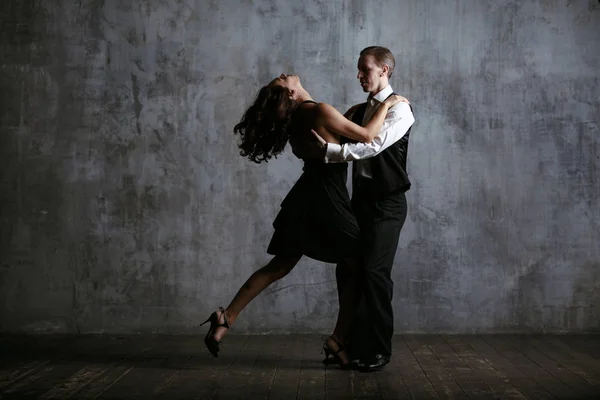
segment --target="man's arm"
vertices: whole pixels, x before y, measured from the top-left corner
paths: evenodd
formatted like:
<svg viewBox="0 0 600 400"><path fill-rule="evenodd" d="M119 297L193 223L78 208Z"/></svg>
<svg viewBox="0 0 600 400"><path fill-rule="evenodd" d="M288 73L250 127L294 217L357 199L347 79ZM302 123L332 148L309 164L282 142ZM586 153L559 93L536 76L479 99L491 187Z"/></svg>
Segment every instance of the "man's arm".
<svg viewBox="0 0 600 400"><path fill-rule="evenodd" d="M413 114L408 103L401 102L390 108L380 131L372 141L368 143L349 143L341 145L333 143L327 143L325 158L325 163L330 163L352 161L374 157L402 138L415 121Z"/></svg>

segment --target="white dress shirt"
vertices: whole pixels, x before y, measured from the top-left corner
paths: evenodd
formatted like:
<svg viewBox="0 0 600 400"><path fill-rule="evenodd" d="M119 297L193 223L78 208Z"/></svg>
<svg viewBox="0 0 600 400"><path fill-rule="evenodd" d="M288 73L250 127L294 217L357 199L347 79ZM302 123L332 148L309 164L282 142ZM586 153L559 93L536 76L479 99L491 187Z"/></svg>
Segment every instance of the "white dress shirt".
<svg viewBox="0 0 600 400"><path fill-rule="evenodd" d="M415 121L413 114L408 103L400 102L389 109L387 113L381 129L375 137L370 143L348 143L341 145L333 143L327 143L325 162L331 163L362 160L373 157L379 154L402 138ZM362 123L363 127L369 121L378 107L389 95L393 93L393 89L389 85L372 97L368 102ZM361 176L370 178L371 176L368 163L362 163L358 162L353 168L357 168L357 173Z"/></svg>

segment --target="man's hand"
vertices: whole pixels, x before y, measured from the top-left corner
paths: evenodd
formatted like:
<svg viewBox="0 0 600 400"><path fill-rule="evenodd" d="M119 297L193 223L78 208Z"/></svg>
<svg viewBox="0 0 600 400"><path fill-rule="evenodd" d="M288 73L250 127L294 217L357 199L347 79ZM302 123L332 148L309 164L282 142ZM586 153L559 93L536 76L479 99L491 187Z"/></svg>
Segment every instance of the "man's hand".
<svg viewBox="0 0 600 400"><path fill-rule="evenodd" d="M311 130L312 137L304 139L297 139L293 140L290 137L290 143L292 147L292 151L295 156L302 159L309 159L314 158L323 160L325 158L327 147L327 143L315 130Z"/></svg>

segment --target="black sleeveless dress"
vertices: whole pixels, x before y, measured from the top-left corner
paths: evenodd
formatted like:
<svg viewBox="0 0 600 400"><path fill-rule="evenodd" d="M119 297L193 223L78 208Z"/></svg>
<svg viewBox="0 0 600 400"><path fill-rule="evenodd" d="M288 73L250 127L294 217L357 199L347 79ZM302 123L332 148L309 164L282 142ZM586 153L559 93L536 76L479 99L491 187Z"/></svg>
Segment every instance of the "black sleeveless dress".
<svg viewBox="0 0 600 400"><path fill-rule="evenodd" d="M350 198L346 187L348 163L325 163L320 160L305 160L303 173L282 202L281 209L273 223L275 231L267 250L270 255L297 256L304 255L317 260L329 263L336 263L347 257L356 255L358 251L359 226L351 208ZM292 117L292 135L302 135L302 137L310 137L310 128L300 119L297 110Z"/></svg>

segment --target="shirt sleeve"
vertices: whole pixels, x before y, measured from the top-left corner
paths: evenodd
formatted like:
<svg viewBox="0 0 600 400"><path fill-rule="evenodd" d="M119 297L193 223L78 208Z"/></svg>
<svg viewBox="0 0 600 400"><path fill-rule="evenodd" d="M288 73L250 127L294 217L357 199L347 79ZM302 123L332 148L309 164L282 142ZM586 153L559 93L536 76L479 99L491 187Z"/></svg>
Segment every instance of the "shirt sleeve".
<svg viewBox="0 0 600 400"><path fill-rule="evenodd" d="M377 155L402 138L415 121L414 116L408 103L401 102L391 107L388 112L381 129L374 139L369 143L348 143L341 145L333 143L327 143L325 159L325 163L331 163L352 161L370 158Z"/></svg>

